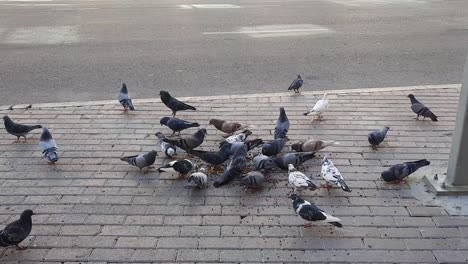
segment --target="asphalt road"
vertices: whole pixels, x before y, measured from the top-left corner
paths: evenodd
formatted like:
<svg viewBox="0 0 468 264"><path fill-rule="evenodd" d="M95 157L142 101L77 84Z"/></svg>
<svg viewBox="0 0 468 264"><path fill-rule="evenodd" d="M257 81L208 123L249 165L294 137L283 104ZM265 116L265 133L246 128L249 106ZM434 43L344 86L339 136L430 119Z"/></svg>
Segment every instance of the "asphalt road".
<svg viewBox="0 0 468 264"><path fill-rule="evenodd" d="M27 103L115 99L121 82L126 82L133 98L157 97L159 90L165 89L178 96L234 94L284 91L298 72L305 78L304 90L308 90L460 83L468 42L468 0L458 0L243 0L233 1L147 0L89 0L85 1L61 0L0 0L0 105Z"/></svg>

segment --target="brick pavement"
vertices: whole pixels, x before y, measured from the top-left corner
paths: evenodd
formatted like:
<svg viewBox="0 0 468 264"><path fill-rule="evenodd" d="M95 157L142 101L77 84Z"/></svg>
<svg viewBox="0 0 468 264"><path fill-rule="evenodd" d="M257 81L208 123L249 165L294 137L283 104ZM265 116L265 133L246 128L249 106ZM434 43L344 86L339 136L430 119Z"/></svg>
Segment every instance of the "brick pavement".
<svg viewBox="0 0 468 264"><path fill-rule="evenodd" d="M32 234L23 244L29 246L29 250L0 249L1 263L203 263L212 262L235 263L313 262L324 263L379 263L383 262L406 263L462 263L468 260L468 217L449 215L443 208L415 199L408 184L394 185L384 183L379 176L384 167L403 161L426 158L432 161L431 167L445 168L452 139L447 134L453 130L458 100L458 88L452 87L419 87L396 89L341 91L330 96L330 110L324 114L325 121L313 123L301 114L312 106L321 94L310 92L297 96L290 94L273 94L187 99L200 111L179 113L180 117L207 125L208 119L214 117L254 124L254 136L271 139L279 107L284 106L291 122L290 138L292 142L310 137L338 140L342 144L327 148L320 156L329 153L354 192L348 193L339 190L306 192L305 198L342 219L343 229L322 225L304 228L302 220L294 213L289 198L286 172L272 173L272 179L261 192L244 192L236 181L225 187L191 191L183 188L185 181L177 180L175 175L157 173L155 169L146 175L120 161L119 157L159 148L154 135L158 130L169 134L168 128L159 126L159 118L171 113L157 100L136 100L137 111L124 115L119 104L105 102L79 104L35 105L27 110L20 106L11 111L1 107L0 115L7 114L20 123L40 123L49 127L58 144L61 158L57 165L49 167L38 149L39 131L31 133L28 144L10 144L15 138L2 131L0 137L0 223L4 224L18 217L23 209L30 208L36 212ZM413 93L439 116L439 122L414 121L407 93ZM391 127L386 143L376 153L368 145L367 132L384 126ZM212 126L207 126L208 137L202 149L214 149L221 136ZM305 170L319 184L320 161L316 159L306 163ZM154 167L166 162L160 155ZM430 170L421 169L420 174Z"/></svg>

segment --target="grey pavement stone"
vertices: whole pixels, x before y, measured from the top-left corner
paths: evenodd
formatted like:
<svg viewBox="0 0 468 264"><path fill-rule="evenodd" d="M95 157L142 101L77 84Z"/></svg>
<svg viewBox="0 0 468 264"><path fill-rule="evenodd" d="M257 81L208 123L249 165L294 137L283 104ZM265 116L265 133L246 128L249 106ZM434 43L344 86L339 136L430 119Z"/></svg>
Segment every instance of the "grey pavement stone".
<svg viewBox="0 0 468 264"><path fill-rule="evenodd" d="M30 246L28 250L0 249L0 262L20 264L45 263L89 264L142 263L328 263L465 263L468 258L468 221L466 216L450 216L445 209L415 198L409 184L387 184L378 177L385 167L412 159L429 158L433 167L446 168L451 139L447 134L454 128L459 89L435 87L431 89L366 90L331 93L331 106L320 123L301 116L321 95L316 93L265 95L231 96L215 99L191 98L196 102L207 102L196 112L179 113L181 118L201 123L208 131L208 136L201 148L207 150L215 149L222 137L207 121L213 117L257 125L252 128L254 138L271 139L280 106L285 107L291 123L289 144L312 137L337 140L341 143L317 154L319 158L308 161L301 169L315 182L320 183L320 157L328 153L345 177L353 192L347 193L337 189L302 192L304 197L326 211L342 219L343 229L324 224L315 224L310 228L303 228L304 221L293 212L291 201L286 197L290 192L285 171L274 171L264 189L259 191L243 191L237 180L225 187L200 190L184 190L185 181L176 179L175 175L159 173L154 169L170 160L159 157L148 173L144 174L120 161L120 157L154 149L160 151L153 133L158 130L166 134L170 131L157 123L159 117L170 114L158 99L141 100L137 111L124 115L117 103L81 106L59 104L52 108L38 107L27 109L1 110L19 120L34 123L47 123L60 145L61 159L55 166L48 166L40 157L36 142L13 144L10 135L0 132L0 193L3 198L0 208L0 224L5 224L17 218L22 210L30 208L37 212L31 236L21 244ZM415 93L440 116L440 122L414 121L409 106L408 93ZM389 135L378 152L369 148L366 137L368 132L386 125L392 126ZM411 180L415 182L427 171L420 169ZM231 99L236 101L235 105L226 106ZM179 157L186 157L182 150Z"/></svg>

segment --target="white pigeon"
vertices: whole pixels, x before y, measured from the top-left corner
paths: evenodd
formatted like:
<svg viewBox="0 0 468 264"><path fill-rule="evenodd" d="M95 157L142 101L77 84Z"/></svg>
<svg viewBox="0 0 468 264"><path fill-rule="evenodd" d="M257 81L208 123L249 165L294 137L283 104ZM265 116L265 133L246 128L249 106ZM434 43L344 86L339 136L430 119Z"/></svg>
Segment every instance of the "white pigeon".
<svg viewBox="0 0 468 264"><path fill-rule="evenodd" d="M249 130L245 130L240 133L227 137L224 141L231 144L241 142L245 142L245 141L248 137L248 136L252 134L253 133Z"/></svg>
<svg viewBox="0 0 468 264"><path fill-rule="evenodd" d="M203 172L205 172L205 168L201 168L198 172L192 173L188 179L188 184L184 187L188 189L195 188L199 188L199 189L208 187L208 180L207 175Z"/></svg>
<svg viewBox="0 0 468 264"><path fill-rule="evenodd" d="M317 115L319 120L321 120L321 113L322 113L327 110L329 105L329 101L327 97L328 95L328 93L324 93L323 98L317 101L315 105L310 111L303 114L304 115L306 116L310 114L315 115Z"/></svg>
<svg viewBox="0 0 468 264"><path fill-rule="evenodd" d="M330 188L329 182L339 187L345 191L347 192L351 192L351 191L345 182L340 172L337 168L333 163L333 162L326 157L324 157L321 170L321 176L325 179L327 184L326 185L327 189Z"/></svg>
<svg viewBox="0 0 468 264"><path fill-rule="evenodd" d="M296 170L293 164L289 164L288 167L288 183L293 186L294 190L295 193L297 189L301 190L304 189L308 189L313 190L317 189L317 186L313 184L311 180L304 174L301 172Z"/></svg>

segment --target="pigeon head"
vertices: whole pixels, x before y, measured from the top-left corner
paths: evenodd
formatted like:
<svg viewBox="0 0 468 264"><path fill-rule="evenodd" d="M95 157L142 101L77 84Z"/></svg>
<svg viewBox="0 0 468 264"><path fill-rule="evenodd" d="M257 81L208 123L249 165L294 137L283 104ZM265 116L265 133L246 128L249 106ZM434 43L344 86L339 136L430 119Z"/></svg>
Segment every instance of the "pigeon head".
<svg viewBox="0 0 468 264"><path fill-rule="evenodd" d="M323 98L324 99L326 99L328 97L328 93L324 93Z"/></svg>
<svg viewBox="0 0 468 264"><path fill-rule="evenodd" d="M415 98L413 94L409 94L407 97L411 98Z"/></svg>
<svg viewBox="0 0 468 264"><path fill-rule="evenodd" d="M328 163L329 162L328 157L324 156L323 161L323 163Z"/></svg>
<svg viewBox="0 0 468 264"><path fill-rule="evenodd" d="M291 149L297 152L302 152L302 146L304 142L299 142L295 143L291 145Z"/></svg>
<svg viewBox="0 0 468 264"><path fill-rule="evenodd" d="M20 218L22 220L30 220L32 215L36 215L35 214L31 209L26 209L28 210L24 210L21 215Z"/></svg>
<svg viewBox="0 0 468 264"><path fill-rule="evenodd" d="M157 151L155 150L153 150L149 152L150 156L154 156L154 157L158 156Z"/></svg>
<svg viewBox="0 0 468 264"><path fill-rule="evenodd" d="M157 132L156 134L155 132L155 136L159 138L163 138L164 137L162 133L161 132Z"/></svg>
<svg viewBox="0 0 468 264"><path fill-rule="evenodd" d="M205 134L203 135L207 135L207 130L205 129L200 129L199 132Z"/></svg>
<svg viewBox="0 0 468 264"><path fill-rule="evenodd" d="M164 117L160 119L160 124L163 125L167 125L167 124L170 119L170 117Z"/></svg>
<svg viewBox="0 0 468 264"><path fill-rule="evenodd" d="M210 119L209 122L210 125L216 125L214 126L218 125L221 125L224 121L219 119Z"/></svg>
<svg viewBox="0 0 468 264"><path fill-rule="evenodd" d="M300 199L299 195L295 193L292 193L288 195L288 199L289 198L294 201L298 199Z"/></svg>
<svg viewBox="0 0 468 264"><path fill-rule="evenodd" d="M303 79L302 78L300 74L297 74L297 78L299 79Z"/></svg>
<svg viewBox="0 0 468 264"><path fill-rule="evenodd" d="M8 116L4 115L6 116L3 116L3 120L6 122L11 122L11 120Z"/></svg>
<svg viewBox="0 0 468 264"><path fill-rule="evenodd" d="M127 88L126 83L122 83L122 86L120 92L125 93L123 94L128 94L128 92Z"/></svg>
<svg viewBox="0 0 468 264"><path fill-rule="evenodd" d="M167 99L171 97L171 96L167 91L161 90L159 94L160 95L162 99Z"/></svg>
<svg viewBox="0 0 468 264"><path fill-rule="evenodd" d="M296 171L296 169L293 164L288 164L288 172Z"/></svg>
<svg viewBox="0 0 468 264"><path fill-rule="evenodd" d="M382 179L387 182L391 182L396 180L396 178L394 174L389 170L385 170L387 171L383 171L381 174Z"/></svg>

